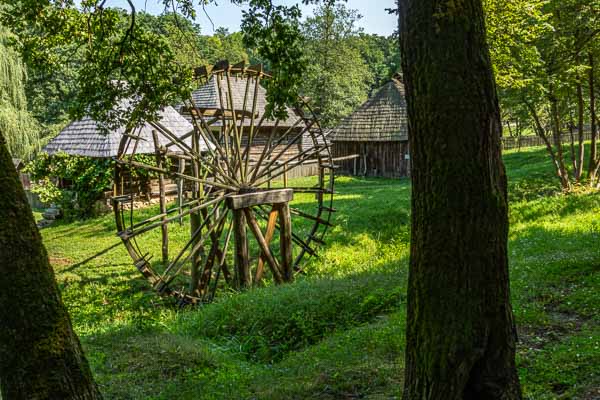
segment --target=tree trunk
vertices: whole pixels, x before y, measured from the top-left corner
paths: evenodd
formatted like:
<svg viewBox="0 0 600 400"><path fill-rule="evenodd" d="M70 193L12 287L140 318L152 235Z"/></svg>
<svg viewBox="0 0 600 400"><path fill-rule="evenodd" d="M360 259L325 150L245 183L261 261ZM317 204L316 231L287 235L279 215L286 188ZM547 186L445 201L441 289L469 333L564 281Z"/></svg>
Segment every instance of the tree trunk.
<svg viewBox="0 0 600 400"><path fill-rule="evenodd" d="M589 105L591 125L591 138L590 153L588 167L588 177L591 185L593 188L596 178L596 172L598 168L597 151L597 127L596 120L595 97L594 62L594 58L593 53L589 52L589 64L590 68L588 74L589 96Z"/></svg>
<svg viewBox="0 0 600 400"><path fill-rule="evenodd" d="M4 400L65 399L97 399L101 398L78 339L72 328L70 318L62 302L54 275L24 192L13 165L3 137L0 132L0 205L0 292L0 391Z"/></svg>
<svg viewBox="0 0 600 400"><path fill-rule="evenodd" d="M541 123L537 112L534 106L530 103L525 100L523 100L530 114L534 121L534 125L536 133L542 140L550 156L556 172L558 177L560 174L560 167L558 162L553 148L551 143L548 138L546 132Z"/></svg>
<svg viewBox="0 0 600 400"><path fill-rule="evenodd" d="M578 184L580 182L584 167L585 154L584 131L584 107L583 92L582 83L578 76L577 87L577 100L578 118L577 122L578 132L578 144L579 146L577 154L577 166L575 172L575 179Z"/></svg>
<svg viewBox="0 0 600 400"><path fill-rule="evenodd" d="M571 184L569 179L569 175L564 163L564 159L561 135L561 127L558 106L558 100L554 93L554 86L551 82L549 86L549 92L548 97L550 104L551 123L554 145L556 149L556 159L558 166L558 173L561 183L562 190L571 190Z"/></svg>
<svg viewBox="0 0 600 400"><path fill-rule="evenodd" d="M486 41L481 0L400 0L400 32L403 67L407 94L412 168L412 229L408 300L407 341L404 392L404 400L505 399L521 399L520 388L515 365L515 329L509 293L507 248L508 220L506 177L500 150L501 124L496 91Z"/></svg>

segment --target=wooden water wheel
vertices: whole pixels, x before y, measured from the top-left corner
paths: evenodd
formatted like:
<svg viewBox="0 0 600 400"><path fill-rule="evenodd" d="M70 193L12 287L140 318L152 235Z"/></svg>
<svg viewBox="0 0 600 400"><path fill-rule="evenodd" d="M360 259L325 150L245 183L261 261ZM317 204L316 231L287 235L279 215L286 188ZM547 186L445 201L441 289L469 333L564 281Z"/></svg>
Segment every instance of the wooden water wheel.
<svg viewBox="0 0 600 400"><path fill-rule="evenodd" d="M262 83L270 78L260 66L231 65L223 62L211 67L196 70L200 86L180 110L191 122L189 132L178 135L160 122L151 123L151 134L139 127L123 136L115 176L116 182L130 181L130 193L113 197L113 204L118 232L136 267L160 294L175 296L183 304L211 301L219 289L243 289L259 285L292 281L307 257L316 255L316 247L322 243L333 212L334 167L328 143L314 114L302 100L288 110L288 118L269 118L265 117L266 95ZM140 197L134 190L133 177L150 175L157 186L151 196L157 205L138 207Z"/></svg>

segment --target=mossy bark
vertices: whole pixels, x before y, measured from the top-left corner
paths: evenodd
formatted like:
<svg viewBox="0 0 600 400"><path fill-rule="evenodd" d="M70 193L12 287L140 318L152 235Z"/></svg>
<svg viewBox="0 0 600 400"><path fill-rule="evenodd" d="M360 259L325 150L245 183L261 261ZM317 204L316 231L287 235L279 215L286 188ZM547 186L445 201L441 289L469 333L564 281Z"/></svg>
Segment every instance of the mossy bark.
<svg viewBox="0 0 600 400"><path fill-rule="evenodd" d="M500 147L501 125L498 102L485 35L484 17L481 0L399 0L401 45L408 106L410 143L412 163L412 223L404 396L404 400L463 399L521 399L521 393L515 365L515 328L510 301L507 250L508 225L507 185Z"/></svg>
<svg viewBox="0 0 600 400"><path fill-rule="evenodd" d="M61 300L57 284L39 233L1 132L0 133L0 219L0 388L3 400L70 399L101 399L79 341L72 328L70 318Z"/></svg>

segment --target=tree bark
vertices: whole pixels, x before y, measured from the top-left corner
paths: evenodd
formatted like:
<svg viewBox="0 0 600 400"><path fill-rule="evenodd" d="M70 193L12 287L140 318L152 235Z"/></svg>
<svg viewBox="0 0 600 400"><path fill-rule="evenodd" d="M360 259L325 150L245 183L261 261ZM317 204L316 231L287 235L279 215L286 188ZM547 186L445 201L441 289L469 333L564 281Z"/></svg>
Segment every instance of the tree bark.
<svg viewBox="0 0 600 400"><path fill-rule="evenodd" d="M591 136L590 153L588 167L588 175L590 186L593 187L596 179L596 172L598 168L597 151L597 127L596 120L595 97L595 88L594 65L594 57L592 51L589 54L589 64L590 68L588 74L589 96L589 105L591 125Z"/></svg>
<svg viewBox="0 0 600 400"><path fill-rule="evenodd" d="M412 225L410 267L408 291L407 341L404 392L404 400L503 399L521 399L520 388L515 365L515 328L510 301L507 250L508 216L506 177L500 151L501 123L496 91L486 40L481 0L400 0L400 32L403 67L407 94L412 171Z"/></svg>
<svg viewBox="0 0 600 400"><path fill-rule="evenodd" d="M54 275L24 192L14 168L3 137L0 132L0 205L0 302L0 388L3 400L67 399L97 399L101 398L78 339L72 328L69 315L62 302Z"/></svg>

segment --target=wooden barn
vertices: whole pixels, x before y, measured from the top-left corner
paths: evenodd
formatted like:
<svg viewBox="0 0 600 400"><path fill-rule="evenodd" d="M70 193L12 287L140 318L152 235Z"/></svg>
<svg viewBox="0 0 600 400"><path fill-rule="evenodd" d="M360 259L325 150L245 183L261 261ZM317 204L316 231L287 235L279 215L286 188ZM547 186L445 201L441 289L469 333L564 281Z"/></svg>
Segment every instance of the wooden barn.
<svg viewBox="0 0 600 400"><path fill-rule="evenodd" d="M192 92L192 99L195 106L207 120L218 114L222 109L233 110L239 113L248 112L255 97L256 99L255 124L260 125L256 130L249 153L250 161L255 160L260 157L272 131L275 133L270 143L278 143L271 147L274 154L284 151L283 156L279 159L282 163L299 155L302 151L306 151L314 145L314 141L322 145L324 137L315 135L314 139L308 131L298 138L298 133L304 128L300 117L293 108L287 107L287 120L274 121L263 117L267 104L267 96L266 89L260 85L256 86L255 77L232 76L228 83L225 75L211 75L207 83ZM319 170L317 164L313 165L301 165L287 171L286 178L317 175ZM192 123L192 117L187 107L181 105L176 107L181 115ZM221 122L217 120L210 125L216 137L220 136ZM248 145L248 136L243 135L241 144L244 150ZM249 127L252 119L246 116L243 123L245 127ZM229 93L234 105L220 103L228 103ZM257 86L256 97L254 91Z"/></svg>
<svg viewBox="0 0 600 400"><path fill-rule="evenodd" d="M340 167L338 171L342 173L360 176L375 176L393 178L410 176L410 158L408 136L407 110L404 87L400 75L396 75L393 79L380 88L373 96L333 129L329 137L332 143L333 157L339 158L355 154L360 157L354 159L336 162Z"/></svg>

